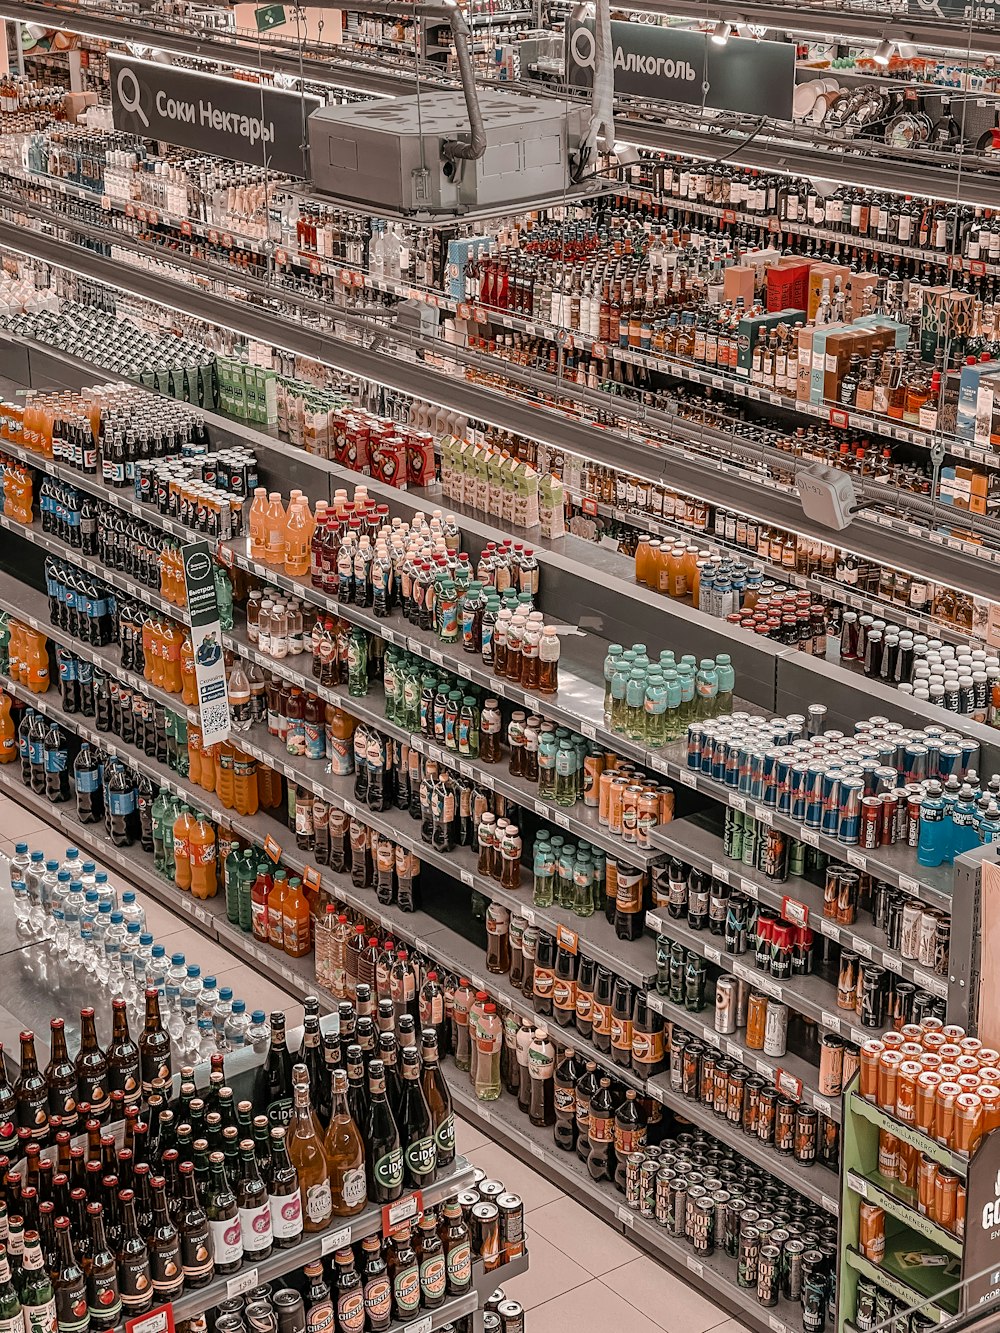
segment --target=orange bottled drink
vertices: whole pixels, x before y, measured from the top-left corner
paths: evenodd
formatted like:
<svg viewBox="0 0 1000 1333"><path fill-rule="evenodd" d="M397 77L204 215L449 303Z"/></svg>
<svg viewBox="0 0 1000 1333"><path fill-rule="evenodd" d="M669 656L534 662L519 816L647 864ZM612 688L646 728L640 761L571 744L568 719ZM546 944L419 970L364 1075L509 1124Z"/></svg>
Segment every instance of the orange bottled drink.
<svg viewBox="0 0 1000 1333"><path fill-rule="evenodd" d="M286 515L279 492L270 492L268 499L268 506L266 514L266 539L264 557L266 563L274 565L283 564L285 559L285 543Z"/></svg>
<svg viewBox="0 0 1000 1333"><path fill-rule="evenodd" d="M309 573L311 556L310 543L310 524L304 502L299 498L290 503L285 530L285 542L284 569L287 574L294 577L302 577Z"/></svg>
<svg viewBox="0 0 1000 1333"><path fill-rule="evenodd" d="M282 901L282 934L284 951L291 957L303 957L311 951L312 943L312 921L308 902L303 892L300 878L291 878Z"/></svg>
<svg viewBox="0 0 1000 1333"><path fill-rule="evenodd" d="M235 803L234 778L234 760L235 752L234 747L228 740L217 743L215 762L215 789L224 807L228 809L234 809Z"/></svg>
<svg viewBox="0 0 1000 1333"><path fill-rule="evenodd" d="M154 653L153 642L153 624L151 616L145 620L142 626L141 637L144 663L143 670L144 678L151 683L154 681L154 672L153 657Z"/></svg>
<svg viewBox="0 0 1000 1333"><path fill-rule="evenodd" d="M183 804L174 824L174 846L175 884L183 889L190 889L192 881L192 869L190 847L190 837L191 829L195 821L190 810L186 805Z"/></svg>
<svg viewBox="0 0 1000 1333"><path fill-rule="evenodd" d="M193 725L189 725L187 731L189 763L189 777L194 784L201 785L201 773L204 760L202 746L202 734L201 729Z"/></svg>
<svg viewBox="0 0 1000 1333"><path fill-rule="evenodd" d="M0 694L0 764L10 763L18 758L18 748L14 725L11 715L11 699L5 694Z"/></svg>
<svg viewBox="0 0 1000 1333"><path fill-rule="evenodd" d="M11 619L9 623L10 636L8 643L8 674L11 680L18 684L21 680L22 665L25 648L23 627L18 621Z"/></svg>
<svg viewBox="0 0 1000 1333"><path fill-rule="evenodd" d="M215 792L217 779L216 766L217 744L206 746L202 737L202 753L200 786L206 791Z"/></svg>
<svg viewBox="0 0 1000 1333"><path fill-rule="evenodd" d="M164 663L164 673L163 686L169 693L180 694L182 687L180 654L183 631L174 622L164 622L162 628L162 644Z"/></svg>
<svg viewBox="0 0 1000 1333"><path fill-rule="evenodd" d="M234 808L239 815L251 816L258 812L259 805L258 782L258 767L256 759L238 750L234 750L233 765Z"/></svg>
<svg viewBox="0 0 1000 1333"><path fill-rule="evenodd" d="M189 839L191 878L192 895L203 900L215 896L217 892L217 856L216 839L214 826L200 813L192 822Z"/></svg>
<svg viewBox="0 0 1000 1333"><path fill-rule="evenodd" d="M33 632L28 639L22 671L22 680L34 694L45 693L50 687L50 661L45 639L43 635Z"/></svg>
<svg viewBox="0 0 1000 1333"><path fill-rule="evenodd" d="M264 487L256 487L249 514L250 555L253 560L264 560L267 546L267 517L268 505L267 492Z"/></svg>
<svg viewBox="0 0 1000 1333"><path fill-rule="evenodd" d="M288 889L287 871L279 866L274 873L273 883L267 898L267 935L269 943L279 949L283 948L284 899Z"/></svg>
<svg viewBox="0 0 1000 1333"><path fill-rule="evenodd" d="M183 703L188 706L194 705L197 701L197 683L192 641L189 633L185 633L182 638L180 646L180 656L181 698Z"/></svg>

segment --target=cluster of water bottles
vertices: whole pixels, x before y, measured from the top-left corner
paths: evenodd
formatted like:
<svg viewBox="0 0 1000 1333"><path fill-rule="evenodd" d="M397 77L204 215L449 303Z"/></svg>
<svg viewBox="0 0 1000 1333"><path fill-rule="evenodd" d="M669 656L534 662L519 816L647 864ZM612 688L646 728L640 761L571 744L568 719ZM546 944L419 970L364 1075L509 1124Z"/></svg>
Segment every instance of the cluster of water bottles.
<svg viewBox="0 0 1000 1333"><path fill-rule="evenodd" d="M19 841L9 867L19 939L27 943L44 943L45 981L58 992L61 980L77 976L80 969L111 998L124 999L135 1022L141 1022L146 987L159 989L165 1026L183 1063L207 1060L215 1053L253 1045L256 1051L267 1052L271 1031L262 1010L247 1014L245 1000L234 997L231 987L219 987L214 976L202 976L201 968L178 951L169 955L146 928L145 913L133 890L118 892L108 875L73 847L67 848L62 862Z"/></svg>

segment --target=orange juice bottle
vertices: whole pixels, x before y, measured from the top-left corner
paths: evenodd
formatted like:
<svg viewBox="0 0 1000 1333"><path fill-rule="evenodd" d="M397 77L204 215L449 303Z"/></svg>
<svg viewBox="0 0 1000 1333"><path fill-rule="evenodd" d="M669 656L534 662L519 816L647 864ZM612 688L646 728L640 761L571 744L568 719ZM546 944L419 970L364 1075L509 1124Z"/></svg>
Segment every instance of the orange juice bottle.
<svg viewBox="0 0 1000 1333"><path fill-rule="evenodd" d="M636 582L642 584L648 584L649 580L650 559L649 538L642 534L638 536L634 559L634 574Z"/></svg>
<svg viewBox="0 0 1000 1333"><path fill-rule="evenodd" d="M267 492L264 487L256 487L250 509L249 515L250 555L252 559L262 561L266 558L267 536L267 519L268 505Z"/></svg>
<svg viewBox="0 0 1000 1333"><path fill-rule="evenodd" d="M11 706L11 699L3 693L0 697L0 764L10 763L19 757L14 724L10 714Z"/></svg>
<svg viewBox="0 0 1000 1333"><path fill-rule="evenodd" d="M302 957L310 952L312 946L311 915L308 902L302 890L301 880L297 877L289 880L287 889L282 900L282 935L284 952L293 957Z"/></svg>
<svg viewBox="0 0 1000 1333"><path fill-rule="evenodd" d="M284 567L286 573L291 576L302 577L309 573L311 556L310 539L310 524L304 502L298 498L290 502L285 530L285 544Z"/></svg>
<svg viewBox="0 0 1000 1333"><path fill-rule="evenodd" d="M287 871L279 867L274 871L273 883L267 898L267 922L268 942L278 949L283 949L284 900L288 890Z"/></svg>
<svg viewBox="0 0 1000 1333"><path fill-rule="evenodd" d="M223 741L216 744L215 773L215 789L224 807L233 810L235 801L234 780L234 746L228 741Z"/></svg>
<svg viewBox="0 0 1000 1333"><path fill-rule="evenodd" d="M201 899L215 896L217 891L217 852L214 826L201 813L193 819L189 836L191 889L194 896Z"/></svg>
<svg viewBox="0 0 1000 1333"><path fill-rule="evenodd" d="M190 889L192 881L192 869L190 843L190 833L195 820L188 806L182 805L174 824L174 858L175 870L174 874L175 884L183 889Z"/></svg>
<svg viewBox="0 0 1000 1333"><path fill-rule="evenodd" d="M202 745L202 733L200 728L189 724L187 729L189 766L189 776L192 782L198 785L202 785L202 767L204 760Z"/></svg>
<svg viewBox="0 0 1000 1333"><path fill-rule="evenodd" d="M185 633L181 641L180 652L181 699L184 704L191 706L197 702L197 683L192 641L189 633Z"/></svg>
<svg viewBox="0 0 1000 1333"><path fill-rule="evenodd" d="M251 816L258 812L259 804L258 781L258 767L256 759L236 749L234 750L233 765L234 808L238 814Z"/></svg>
<svg viewBox="0 0 1000 1333"><path fill-rule="evenodd" d="M270 492L268 499L268 506L266 516L266 541L264 559L268 564L279 565L285 562L285 539L286 515L279 492Z"/></svg>

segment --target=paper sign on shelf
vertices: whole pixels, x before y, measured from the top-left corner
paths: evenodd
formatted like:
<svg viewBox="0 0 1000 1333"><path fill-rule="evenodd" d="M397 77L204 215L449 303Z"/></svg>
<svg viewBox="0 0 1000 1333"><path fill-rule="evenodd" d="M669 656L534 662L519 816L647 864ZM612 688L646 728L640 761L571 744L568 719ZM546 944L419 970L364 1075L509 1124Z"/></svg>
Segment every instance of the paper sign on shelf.
<svg viewBox="0 0 1000 1333"><path fill-rule="evenodd" d="M144 1314L124 1321L125 1333L174 1333L175 1325L172 1303L168 1302L155 1307Z"/></svg>
<svg viewBox="0 0 1000 1333"><path fill-rule="evenodd" d="M214 564L208 542L203 541L186 544L182 549L187 604L190 617L192 646L198 695L198 707L201 721L203 744L209 746L228 737L231 726L224 655L222 644L220 615L214 576Z"/></svg>

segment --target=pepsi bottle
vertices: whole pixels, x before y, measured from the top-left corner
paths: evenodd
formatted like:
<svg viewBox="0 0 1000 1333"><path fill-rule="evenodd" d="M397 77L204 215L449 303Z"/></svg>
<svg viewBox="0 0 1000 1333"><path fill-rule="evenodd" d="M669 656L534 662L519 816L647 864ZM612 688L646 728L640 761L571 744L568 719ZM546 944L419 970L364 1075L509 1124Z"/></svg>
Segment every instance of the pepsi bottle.
<svg viewBox="0 0 1000 1333"><path fill-rule="evenodd" d="M58 563L53 557L49 556L45 558L44 567L47 598L48 598L50 622L54 625L59 624L59 605L61 598L59 588Z"/></svg>
<svg viewBox="0 0 1000 1333"><path fill-rule="evenodd" d="M93 675L94 709L95 722L97 730L105 733L111 729L111 719L110 684L108 675L98 668L94 668Z"/></svg>
<svg viewBox="0 0 1000 1333"><path fill-rule="evenodd" d="M44 740L44 787L46 796L51 803L65 802L70 798L68 741L61 728L54 721L47 730Z"/></svg>
<svg viewBox="0 0 1000 1333"><path fill-rule="evenodd" d="M104 804L101 783L100 763L97 753L89 743L84 742L75 760L73 768L77 816L82 824L98 823L104 816Z"/></svg>
<svg viewBox="0 0 1000 1333"><path fill-rule="evenodd" d="M95 709L94 690L94 667L92 663L78 659L76 663L77 684L79 711L85 716L92 717Z"/></svg>
<svg viewBox="0 0 1000 1333"><path fill-rule="evenodd" d="M140 775L137 784L137 809L138 813L139 837L143 850L149 853L153 852L153 828L152 809L157 794L155 790L151 779L145 775Z"/></svg>
<svg viewBox="0 0 1000 1333"><path fill-rule="evenodd" d="M79 698L77 676L77 660L72 653L60 646L57 650L57 658L60 688L62 703L67 712L74 713L79 711Z"/></svg>
<svg viewBox="0 0 1000 1333"><path fill-rule="evenodd" d="M136 841L139 831L136 784L132 773L123 765L119 763L113 770L108 780L108 798L109 832L112 842L118 847L131 846Z"/></svg>
<svg viewBox="0 0 1000 1333"><path fill-rule="evenodd" d="M98 552L98 507L96 502L88 497L83 500L80 511L80 549L85 556L96 556Z"/></svg>
<svg viewBox="0 0 1000 1333"><path fill-rule="evenodd" d="M29 734L30 783L32 791L39 795L44 794L46 787L45 756L46 724L44 717L36 712L34 716Z"/></svg>
<svg viewBox="0 0 1000 1333"><path fill-rule="evenodd" d="M31 785L30 733L34 720L37 715L33 710L27 708L21 719L18 729L18 742L22 781L26 787Z"/></svg>

